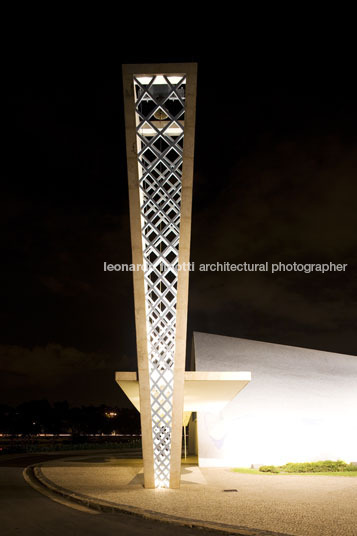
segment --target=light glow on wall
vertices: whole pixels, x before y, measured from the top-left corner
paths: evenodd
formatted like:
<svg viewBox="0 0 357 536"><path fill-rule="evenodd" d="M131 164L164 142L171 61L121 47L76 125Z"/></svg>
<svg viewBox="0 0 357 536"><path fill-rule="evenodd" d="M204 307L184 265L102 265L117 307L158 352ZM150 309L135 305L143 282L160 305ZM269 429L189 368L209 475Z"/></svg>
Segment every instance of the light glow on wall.
<svg viewBox="0 0 357 536"><path fill-rule="evenodd" d="M169 487L170 469L173 384L175 351L178 262L180 226L185 98L186 76L167 76L159 74L154 76L134 77L136 115L137 149L139 176L141 223L145 289L146 322L150 383L150 395L153 438L155 487Z"/></svg>

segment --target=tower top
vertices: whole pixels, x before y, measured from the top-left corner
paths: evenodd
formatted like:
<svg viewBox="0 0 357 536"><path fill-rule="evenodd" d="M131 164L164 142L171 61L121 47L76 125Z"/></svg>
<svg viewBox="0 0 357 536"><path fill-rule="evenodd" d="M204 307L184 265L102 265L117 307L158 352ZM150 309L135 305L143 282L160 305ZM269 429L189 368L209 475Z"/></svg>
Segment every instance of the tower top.
<svg viewBox="0 0 357 536"><path fill-rule="evenodd" d="M135 75L156 74L197 74L197 63L157 63L155 64L123 64L122 66L123 74L131 75Z"/></svg>

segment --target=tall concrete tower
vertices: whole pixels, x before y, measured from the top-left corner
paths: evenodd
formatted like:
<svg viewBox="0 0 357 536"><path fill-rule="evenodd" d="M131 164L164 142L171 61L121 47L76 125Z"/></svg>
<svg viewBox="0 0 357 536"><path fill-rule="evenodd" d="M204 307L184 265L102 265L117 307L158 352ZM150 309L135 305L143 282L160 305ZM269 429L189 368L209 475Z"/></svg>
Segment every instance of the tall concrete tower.
<svg viewBox="0 0 357 536"><path fill-rule="evenodd" d="M145 487L179 487L180 477L187 316L192 192L196 96L196 64L123 65L123 77L132 254L132 263L144 269L133 271L139 388Z"/></svg>

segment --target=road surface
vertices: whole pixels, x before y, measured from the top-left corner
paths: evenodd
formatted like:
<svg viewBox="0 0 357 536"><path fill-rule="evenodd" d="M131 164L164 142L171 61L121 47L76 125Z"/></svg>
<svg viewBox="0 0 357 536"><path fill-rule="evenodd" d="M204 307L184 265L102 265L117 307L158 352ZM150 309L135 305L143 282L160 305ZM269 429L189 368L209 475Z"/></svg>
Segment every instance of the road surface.
<svg viewBox="0 0 357 536"><path fill-rule="evenodd" d="M24 480L22 475L23 469L29 465L50 459L54 459L54 456L40 454L23 457L15 456L10 459L0 461L0 530L1 536L108 536L112 535L131 536L153 535L158 536L207 536L217 534L206 530L184 527L142 519L134 516L122 514L93 514L79 511L55 502L31 488ZM61 454L57 458L63 458L65 454Z"/></svg>

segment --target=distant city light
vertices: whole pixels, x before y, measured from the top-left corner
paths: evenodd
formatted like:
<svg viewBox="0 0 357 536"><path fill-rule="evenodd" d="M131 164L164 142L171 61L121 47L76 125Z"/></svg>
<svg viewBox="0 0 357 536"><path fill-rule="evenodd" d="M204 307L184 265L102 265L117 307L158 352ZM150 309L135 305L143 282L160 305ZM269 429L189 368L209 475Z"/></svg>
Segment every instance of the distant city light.
<svg viewBox="0 0 357 536"><path fill-rule="evenodd" d="M109 412L105 412L105 416L108 418L112 418L117 416L117 412L111 411Z"/></svg>

